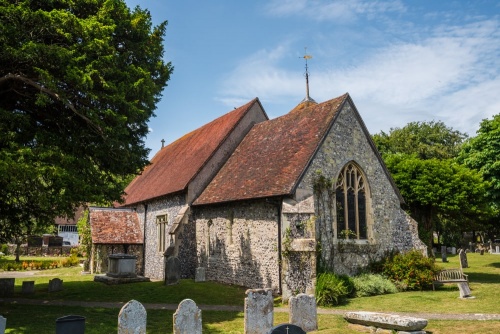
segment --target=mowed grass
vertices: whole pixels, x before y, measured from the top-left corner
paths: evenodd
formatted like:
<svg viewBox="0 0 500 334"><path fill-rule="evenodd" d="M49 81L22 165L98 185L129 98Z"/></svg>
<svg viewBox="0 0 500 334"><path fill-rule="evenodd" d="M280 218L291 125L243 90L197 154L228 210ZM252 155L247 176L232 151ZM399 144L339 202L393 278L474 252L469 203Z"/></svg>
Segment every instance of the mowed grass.
<svg viewBox="0 0 500 334"><path fill-rule="evenodd" d="M162 282L149 282L111 286L94 282L92 275L80 275L81 268L66 268L38 271L34 276L16 279L15 297L41 300L126 302L133 299L146 303L178 304L182 299L191 298L199 305L243 305L245 296L245 288L208 282L196 283L192 280L182 280L180 284L165 287ZM379 296L349 299L347 303L334 308L338 310L364 310L386 312L447 313L500 313L498 305L500 294L500 255L484 254L468 254L469 268L463 270L469 275L472 294L477 298L464 300L458 298L459 292L456 285L450 284L439 287L436 291L408 292ZM80 315L86 318L86 333L116 333L119 308L86 307L70 306L26 305L0 302L0 314L7 318L7 333L55 333L55 319L67 315ZM500 321L467 321L458 320L430 320L426 329L428 333L437 334L468 333L500 333ZM243 333L244 321L242 312L202 311L203 333ZM172 333L172 317L174 311L149 309L147 315L147 333ZM359 333L345 322L340 314L318 314L319 330L311 333ZM64 291L48 294L48 281L54 277L58 277L64 280ZM20 293L23 280L35 280L36 294L25 296ZM458 256L449 256L449 263L443 263L438 259L438 264L447 268L459 268ZM288 322L288 313L274 312L274 324Z"/></svg>

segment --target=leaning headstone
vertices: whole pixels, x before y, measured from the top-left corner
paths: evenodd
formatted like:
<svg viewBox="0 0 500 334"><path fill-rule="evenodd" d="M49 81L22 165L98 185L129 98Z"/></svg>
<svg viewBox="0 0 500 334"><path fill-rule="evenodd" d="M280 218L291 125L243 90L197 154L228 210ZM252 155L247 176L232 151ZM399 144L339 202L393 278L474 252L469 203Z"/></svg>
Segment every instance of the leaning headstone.
<svg viewBox="0 0 500 334"><path fill-rule="evenodd" d="M246 291L247 298L245 298L244 309L244 334L257 334L268 333L273 326L273 313L274 307L273 302L272 289L250 289Z"/></svg>
<svg viewBox="0 0 500 334"><path fill-rule="evenodd" d="M5 332L6 327L6 323L7 319L2 316L0 316L0 334L4 334Z"/></svg>
<svg viewBox="0 0 500 334"><path fill-rule="evenodd" d="M196 268L195 282L205 282L206 278L205 277L205 268L203 267L200 267Z"/></svg>
<svg viewBox="0 0 500 334"><path fill-rule="evenodd" d="M466 268L468 268L468 264L467 255L463 250L460 250L459 254L460 264L461 269Z"/></svg>
<svg viewBox="0 0 500 334"><path fill-rule="evenodd" d="M447 259L447 250L446 246L441 246L441 252L442 262L448 262Z"/></svg>
<svg viewBox="0 0 500 334"><path fill-rule="evenodd" d="M54 278L54 279L49 280L48 292L55 292L63 290L63 280L62 280L58 278Z"/></svg>
<svg viewBox="0 0 500 334"><path fill-rule="evenodd" d="M296 296L289 299L289 305L290 309L289 316L289 322L294 325L298 326L306 332L318 330L317 313L316 301L314 295L309 295L302 293Z"/></svg>
<svg viewBox="0 0 500 334"><path fill-rule="evenodd" d="M0 278L0 297L8 297L14 295L14 290L15 278Z"/></svg>
<svg viewBox="0 0 500 334"><path fill-rule="evenodd" d="M306 334L306 331L305 331L300 327L293 324L281 324L271 329L268 333L269 334Z"/></svg>
<svg viewBox="0 0 500 334"><path fill-rule="evenodd" d="M459 282L461 283L457 283L460 293L460 298L464 298L468 299L473 298L471 294L471 291L467 282Z"/></svg>
<svg viewBox="0 0 500 334"><path fill-rule="evenodd" d="M35 281L23 281L22 284L22 294L33 294L35 291Z"/></svg>
<svg viewBox="0 0 500 334"><path fill-rule="evenodd" d="M139 302L135 300L131 300L121 308L118 317L118 334L146 334L147 312L143 305Z"/></svg>
<svg viewBox="0 0 500 334"><path fill-rule="evenodd" d="M184 299L178 306L177 310L173 315L173 334L202 334L202 316L201 311L193 300L189 299Z"/></svg>

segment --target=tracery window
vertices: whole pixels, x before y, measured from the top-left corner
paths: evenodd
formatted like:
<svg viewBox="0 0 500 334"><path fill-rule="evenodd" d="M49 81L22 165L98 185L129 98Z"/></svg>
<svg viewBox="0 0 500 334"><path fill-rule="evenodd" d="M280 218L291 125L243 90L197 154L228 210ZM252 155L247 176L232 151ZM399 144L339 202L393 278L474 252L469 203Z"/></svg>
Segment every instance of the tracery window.
<svg viewBox="0 0 500 334"><path fill-rule="evenodd" d="M365 180L361 171L354 163L350 162L341 170L335 185L337 232L337 238L344 239L367 239L367 189Z"/></svg>

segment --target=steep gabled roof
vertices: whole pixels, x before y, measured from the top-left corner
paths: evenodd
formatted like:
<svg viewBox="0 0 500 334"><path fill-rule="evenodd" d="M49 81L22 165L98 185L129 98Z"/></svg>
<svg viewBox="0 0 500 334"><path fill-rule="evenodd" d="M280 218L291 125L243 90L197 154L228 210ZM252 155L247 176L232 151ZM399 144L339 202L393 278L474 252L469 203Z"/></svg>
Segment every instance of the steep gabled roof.
<svg viewBox="0 0 500 334"><path fill-rule="evenodd" d="M193 204L197 205L226 202L230 201L286 195L291 194L331 125L336 114L342 107L349 94L345 94L334 99L318 104L300 104L289 113L278 118L255 125L220 171L205 190Z"/></svg>
<svg viewBox="0 0 500 334"><path fill-rule="evenodd" d="M125 191L125 206L186 190L190 182L228 136L255 103L259 103L257 97L246 104L185 135L169 145L161 149L153 158L150 165L128 185Z"/></svg>
<svg viewBox="0 0 500 334"><path fill-rule="evenodd" d="M90 208L89 213L91 231L92 243L97 244L143 244L143 234L141 230L138 215L134 210L126 209L104 208Z"/></svg>

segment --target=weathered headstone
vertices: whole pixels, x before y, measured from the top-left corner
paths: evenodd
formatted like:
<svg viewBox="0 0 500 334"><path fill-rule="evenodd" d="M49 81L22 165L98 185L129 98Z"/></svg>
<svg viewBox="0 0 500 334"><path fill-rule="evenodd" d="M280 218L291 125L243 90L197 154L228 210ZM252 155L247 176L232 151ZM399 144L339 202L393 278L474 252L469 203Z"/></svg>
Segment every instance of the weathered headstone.
<svg viewBox="0 0 500 334"><path fill-rule="evenodd" d="M6 327L6 323L7 319L2 316L0 316L0 334L4 334L5 332Z"/></svg>
<svg viewBox="0 0 500 334"><path fill-rule="evenodd" d="M468 264L467 255L465 251L461 250L460 249L459 255L460 265L461 269L466 268L468 268Z"/></svg>
<svg viewBox="0 0 500 334"><path fill-rule="evenodd" d="M495 246L495 249L496 253L500 253L500 246Z"/></svg>
<svg viewBox="0 0 500 334"><path fill-rule="evenodd" d="M0 278L0 297L8 297L13 295L14 294L14 290L15 278Z"/></svg>
<svg viewBox="0 0 500 334"><path fill-rule="evenodd" d="M180 266L180 262L178 258L174 256L169 256L166 261L165 264L165 285L169 285L176 284L179 282L180 278L180 272L181 268Z"/></svg>
<svg viewBox="0 0 500 334"><path fill-rule="evenodd" d="M197 268L196 269L195 282L205 282L206 278L205 277L205 267L199 267Z"/></svg>
<svg viewBox="0 0 500 334"><path fill-rule="evenodd" d="M305 331L300 327L293 324L281 324L271 329L268 333L271 334L306 334L306 331Z"/></svg>
<svg viewBox="0 0 500 334"><path fill-rule="evenodd" d="M257 334L268 333L273 326L273 313L274 307L273 302L272 289L250 289L246 291L247 298L245 298L244 309L244 334Z"/></svg>
<svg viewBox="0 0 500 334"><path fill-rule="evenodd" d="M316 300L314 295L309 295L301 293L296 296L289 299L289 305L290 309L289 316L289 322L294 325L298 326L306 332L313 331L318 329L317 314Z"/></svg>
<svg viewBox="0 0 500 334"><path fill-rule="evenodd" d="M441 246L441 252L442 262L448 262L447 257L447 250L446 246Z"/></svg>
<svg viewBox="0 0 500 334"><path fill-rule="evenodd" d="M23 281L22 284L22 294L33 294L35 291L35 281Z"/></svg>
<svg viewBox="0 0 500 334"><path fill-rule="evenodd" d="M55 292L63 290L63 280L62 280L58 278L54 278L54 279L49 280L48 292Z"/></svg>
<svg viewBox="0 0 500 334"><path fill-rule="evenodd" d="M146 310L141 303L135 300L131 300L121 308L118 317L118 334L146 334L147 314Z"/></svg>
<svg viewBox="0 0 500 334"><path fill-rule="evenodd" d="M456 247L451 247L451 253L452 255L456 255L457 253Z"/></svg>
<svg viewBox="0 0 500 334"><path fill-rule="evenodd" d="M474 244L471 242L469 242L469 248L471 252L474 252L475 248L474 250Z"/></svg>
<svg viewBox="0 0 500 334"><path fill-rule="evenodd" d="M202 316L201 311L193 300L189 299L184 299L178 306L177 310L173 315L173 334L202 334Z"/></svg>
<svg viewBox="0 0 500 334"><path fill-rule="evenodd" d="M457 283L460 293L460 298L475 298L471 296L471 291L467 282L459 282L461 283Z"/></svg>

